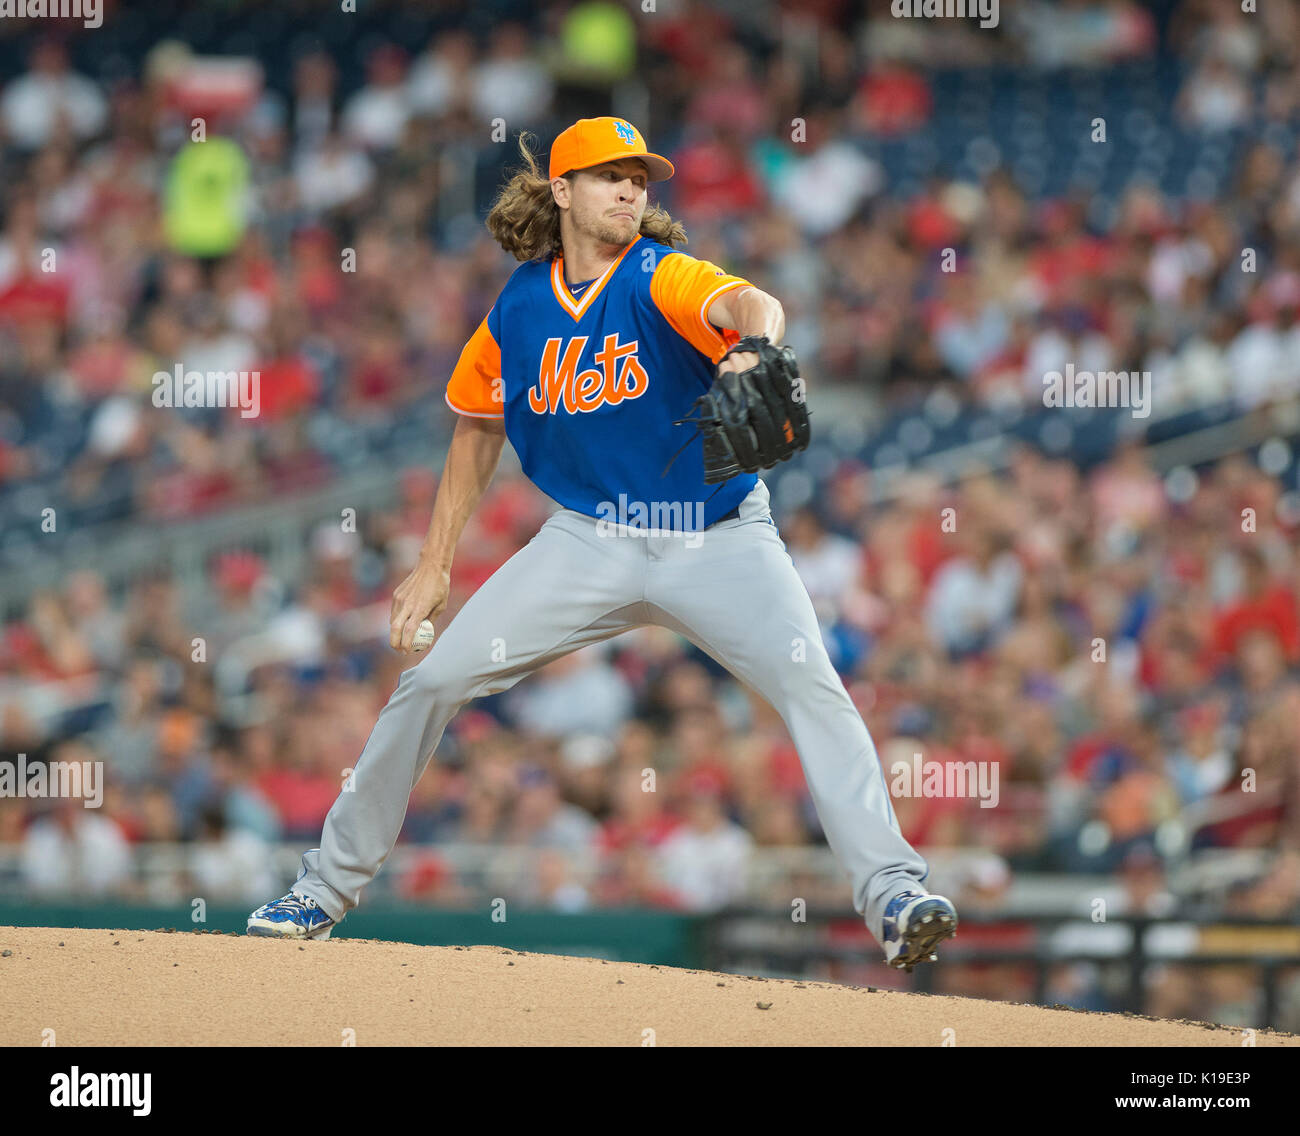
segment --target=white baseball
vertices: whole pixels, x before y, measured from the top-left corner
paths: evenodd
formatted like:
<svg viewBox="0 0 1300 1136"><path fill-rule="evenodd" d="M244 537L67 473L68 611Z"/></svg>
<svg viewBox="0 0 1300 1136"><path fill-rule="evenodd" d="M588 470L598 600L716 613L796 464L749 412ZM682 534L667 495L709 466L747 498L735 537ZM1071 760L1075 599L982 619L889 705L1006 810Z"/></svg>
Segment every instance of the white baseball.
<svg viewBox="0 0 1300 1136"><path fill-rule="evenodd" d="M414 637L411 649L414 653L422 652L433 644L435 637L435 629L433 623L426 618L420 624Z"/></svg>

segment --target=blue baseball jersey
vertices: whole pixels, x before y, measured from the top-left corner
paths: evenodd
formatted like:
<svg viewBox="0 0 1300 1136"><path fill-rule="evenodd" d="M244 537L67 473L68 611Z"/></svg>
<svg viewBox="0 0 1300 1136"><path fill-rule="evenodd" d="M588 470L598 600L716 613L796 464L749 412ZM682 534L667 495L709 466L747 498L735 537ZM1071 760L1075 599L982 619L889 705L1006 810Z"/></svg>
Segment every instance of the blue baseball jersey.
<svg viewBox="0 0 1300 1136"><path fill-rule="evenodd" d="M756 474L740 474L717 486L703 480L702 438L698 437L674 459L695 426L673 426L712 385L715 364L738 337L736 330L718 328L707 320L708 305L719 295L750 282L648 238L638 236L601 275L574 295L565 281L562 256L526 262L517 268L463 351L446 389L446 401L458 414L501 419L529 479L564 508L640 529L699 530L735 508L755 486Z"/></svg>

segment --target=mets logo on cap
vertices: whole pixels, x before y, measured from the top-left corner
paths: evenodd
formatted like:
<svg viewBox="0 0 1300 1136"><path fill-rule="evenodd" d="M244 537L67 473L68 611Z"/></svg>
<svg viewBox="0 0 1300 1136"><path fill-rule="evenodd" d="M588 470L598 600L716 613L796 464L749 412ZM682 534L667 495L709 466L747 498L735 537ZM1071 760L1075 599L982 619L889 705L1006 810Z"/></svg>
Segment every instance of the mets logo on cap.
<svg viewBox="0 0 1300 1136"><path fill-rule="evenodd" d="M562 132L552 144L548 175L553 178L605 163L631 158L640 159L646 166L648 181L660 181L673 177L673 164L662 156L648 152L644 140L632 124L625 120L611 117L579 120Z"/></svg>

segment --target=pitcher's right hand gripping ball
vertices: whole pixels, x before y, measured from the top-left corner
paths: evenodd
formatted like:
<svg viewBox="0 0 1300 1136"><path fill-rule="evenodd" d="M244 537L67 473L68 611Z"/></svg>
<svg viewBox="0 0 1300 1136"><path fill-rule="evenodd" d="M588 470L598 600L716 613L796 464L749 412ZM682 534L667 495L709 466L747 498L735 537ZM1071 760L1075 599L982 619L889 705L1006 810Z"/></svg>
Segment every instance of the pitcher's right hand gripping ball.
<svg viewBox="0 0 1300 1136"><path fill-rule="evenodd" d="M797 361L791 347L776 347L765 336L745 336L723 355L752 351L760 357L757 365L743 372L718 372L708 393L697 398L691 415L675 424L694 421L703 436L705 483L718 484L738 474L771 467L809 446L810 430L804 382L799 375Z"/></svg>

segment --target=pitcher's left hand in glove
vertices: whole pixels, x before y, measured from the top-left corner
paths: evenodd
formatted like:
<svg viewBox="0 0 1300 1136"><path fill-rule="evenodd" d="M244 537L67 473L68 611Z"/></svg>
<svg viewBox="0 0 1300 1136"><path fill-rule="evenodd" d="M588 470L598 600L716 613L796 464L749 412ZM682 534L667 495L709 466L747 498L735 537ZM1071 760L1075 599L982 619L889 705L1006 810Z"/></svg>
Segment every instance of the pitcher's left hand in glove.
<svg viewBox="0 0 1300 1136"><path fill-rule="evenodd" d="M788 347L777 347L764 336L745 336L732 346L722 358L750 351L758 356L757 364L742 372L719 367L710 391L695 400L693 415L674 424L694 421L704 436L705 483L721 483L740 473L770 468L808 446L810 433L804 381L800 378L795 353Z"/></svg>

